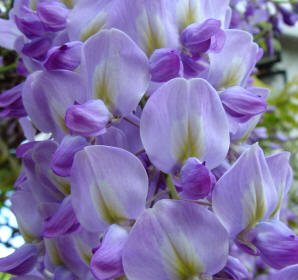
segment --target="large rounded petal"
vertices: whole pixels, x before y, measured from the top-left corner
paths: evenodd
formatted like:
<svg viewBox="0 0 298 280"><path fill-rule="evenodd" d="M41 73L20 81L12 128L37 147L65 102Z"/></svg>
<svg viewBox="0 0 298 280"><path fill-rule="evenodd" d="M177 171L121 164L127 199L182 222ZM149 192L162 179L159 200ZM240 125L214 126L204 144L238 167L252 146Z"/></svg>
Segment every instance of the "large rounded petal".
<svg viewBox="0 0 298 280"><path fill-rule="evenodd" d="M270 217L277 205L277 194L272 177L264 156L263 152L259 146L255 144L241 155L239 159L235 163L221 178L217 183L214 190L212 205L215 212L232 237L234 237L245 229L253 228L256 223Z"/></svg>
<svg viewBox="0 0 298 280"><path fill-rule="evenodd" d="M46 72L38 71L30 75L26 81L23 90L23 104L31 119L38 129L44 132L51 133L59 140L68 132L64 121L66 109L75 103L75 102L84 103L87 98L85 89L82 80L78 74L67 70L57 70Z"/></svg>
<svg viewBox="0 0 298 280"><path fill-rule="evenodd" d="M132 154L124 150L118 148L105 146L89 146L76 154L71 172L71 187L73 208L82 226L91 231L96 231L105 229L109 225L115 223L120 223L130 219L136 219L141 213L144 210L148 188L148 178L145 170L141 162Z"/></svg>
<svg viewBox="0 0 298 280"><path fill-rule="evenodd" d="M245 86L250 74L254 68L256 63L259 49L256 43L253 42L253 38L251 34L247 32L239 30L225 30L226 37L226 41L223 48L220 53L210 53L210 67L208 79L214 87L218 90L223 90L232 86L240 85Z"/></svg>
<svg viewBox="0 0 298 280"><path fill-rule="evenodd" d="M228 252L228 235L224 228L219 222L214 214L205 207L199 205L191 202L168 200L161 200L151 209L146 210L136 223L132 229L129 236L123 252L123 264L125 273L128 279L133 280L150 280L154 279L163 280L169 280L198 279L199 275L205 273L209 275L213 275L222 269L226 263Z"/></svg>
<svg viewBox="0 0 298 280"><path fill-rule="evenodd" d="M141 138L146 151L153 164L161 170L165 172L174 172L177 168L182 166L189 157L195 157L206 162L207 167L213 168L219 165L225 159L229 146L229 130L226 115L216 91L205 80L199 79L186 80L181 78L178 78L170 81L160 88L151 96L144 109L141 120Z"/></svg>
<svg viewBox="0 0 298 280"><path fill-rule="evenodd" d="M112 113L124 116L130 114L137 106L142 97L146 91L150 80L149 67L149 62L142 50L123 32L115 29L104 30L90 38L85 44L83 48L82 70L88 82L89 90L93 95L93 97L101 99Z"/></svg>

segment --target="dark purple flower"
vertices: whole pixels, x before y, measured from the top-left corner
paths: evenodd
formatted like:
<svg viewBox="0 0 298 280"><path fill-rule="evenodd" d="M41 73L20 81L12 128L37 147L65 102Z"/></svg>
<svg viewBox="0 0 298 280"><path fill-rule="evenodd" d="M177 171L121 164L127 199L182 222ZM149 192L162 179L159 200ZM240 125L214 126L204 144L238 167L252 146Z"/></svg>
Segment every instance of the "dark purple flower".
<svg viewBox="0 0 298 280"><path fill-rule="evenodd" d="M37 4L37 9L36 7L37 14L43 24L47 30L54 31L59 31L65 28L66 26L66 20L69 13L69 10L61 3L57 1L42 1Z"/></svg>
<svg viewBox="0 0 298 280"><path fill-rule="evenodd" d="M64 69L69 70L71 71L75 69L80 65L81 61L81 51L82 43L77 41L72 41L74 42L67 43L59 47L54 47L50 49L47 55L47 57L43 64L44 64L44 66L47 70Z"/></svg>
<svg viewBox="0 0 298 280"><path fill-rule="evenodd" d="M102 134L105 132L106 128L105 128L111 117L111 113L110 113L105 105L101 100L97 99L98 100L90 100L83 104L75 104L68 108L65 115L65 124L72 134L75 134L88 137L93 136L97 136Z"/></svg>
<svg viewBox="0 0 298 280"><path fill-rule="evenodd" d="M183 67L181 62L179 52L175 49L165 48L161 48L163 49L158 49L154 51L154 52L151 56L149 61L151 77L152 81L157 82L165 82L171 79L179 76L182 71L182 67Z"/></svg>
<svg viewBox="0 0 298 280"><path fill-rule="evenodd" d="M214 176L205 165L205 164L200 162L197 158L189 158L184 165L181 170L181 182L182 192L180 193L181 197L194 200L206 197L212 190L216 182L216 180Z"/></svg>

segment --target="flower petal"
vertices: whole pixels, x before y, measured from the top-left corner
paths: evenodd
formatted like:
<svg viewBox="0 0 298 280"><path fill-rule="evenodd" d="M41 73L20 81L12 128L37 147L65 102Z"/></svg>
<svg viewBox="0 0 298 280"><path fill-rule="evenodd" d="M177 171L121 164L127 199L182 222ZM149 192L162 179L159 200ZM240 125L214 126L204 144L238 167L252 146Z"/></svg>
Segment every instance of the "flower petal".
<svg viewBox="0 0 298 280"><path fill-rule="evenodd" d="M145 170L141 162L132 154L124 150L117 148L105 146L89 146L76 154L71 172L72 201L74 210L80 223L87 229L91 231L105 230L109 224L120 223L130 219L136 219L144 209L145 205L148 188L148 178Z"/></svg>
<svg viewBox="0 0 298 280"><path fill-rule="evenodd" d="M124 33L115 29L104 30L94 36L87 41L83 47L82 70L88 82L89 90L93 95L93 97L101 99L113 114L118 114L125 116L131 113L137 106L142 97L146 91L150 80L148 60L142 50Z"/></svg>
<svg viewBox="0 0 298 280"><path fill-rule="evenodd" d="M204 207L191 202L170 200L164 199L156 203L152 209L147 209L133 227L131 231L123 252L123 263L126 276L131 280L151 280L153 279L166 280L198 279L198 276L202 273L213 275L223 268L227 260L228 248L228 238L227 233L223 227L218 221L215 215Z"/></svg>
<svg viewBox="0 0 298 280"><path fill-rule="evenodd" d="M227 153L229 145L229 131L226 115L216 92L205 80L199 79L186 80L181 78L177 78L170 81L158 89L149 99L144 109L141 119L141 138L146 151L150 159L155 166L166 173L175 172L190 157L197 157L201 162L206 161L206 166L211 169L219 165L224 159ZM222 140L218 143L219 138Z"/></svg>
<svg viewBox="0 0 298 280"><path fill-rule="evenodd" d="M215 186L212 197L213 199L212 203L214 212L215 212L232 237L234 237L245 229L252 228L258 222L270 217L277 204L277 195L271 175L262 150L256 143L245 151L229 170L222 176Z"/></svg>

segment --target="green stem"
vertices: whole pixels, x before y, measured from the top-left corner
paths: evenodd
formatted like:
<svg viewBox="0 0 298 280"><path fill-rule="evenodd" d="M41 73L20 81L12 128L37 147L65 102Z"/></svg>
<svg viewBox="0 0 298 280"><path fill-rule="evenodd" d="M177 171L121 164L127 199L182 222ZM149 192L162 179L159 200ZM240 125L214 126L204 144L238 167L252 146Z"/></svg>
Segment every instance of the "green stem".
<svg viewBox="0 0 298 280"><path fill-rule="evenodd" d="M17 66L17 63L16 63L9 65L0 67L0 74L2 74L10 70L15 70Z"/></svg>
<svg viewBox="0 0 298 280"><path fill-rule="evenodd" d="M170 197L173 199L179 200L181 199L178 194L171 177L171 175L168 175L166 179L167 190L168 188L170 195Z"/></svg>

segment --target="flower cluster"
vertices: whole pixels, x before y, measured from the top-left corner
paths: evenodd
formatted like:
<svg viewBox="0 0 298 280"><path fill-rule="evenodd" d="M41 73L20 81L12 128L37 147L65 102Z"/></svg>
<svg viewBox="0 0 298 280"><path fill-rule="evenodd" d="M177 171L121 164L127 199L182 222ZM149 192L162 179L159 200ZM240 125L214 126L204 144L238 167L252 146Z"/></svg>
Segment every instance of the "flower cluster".
<svg viewBox="0 0 298 280"><path fill-rule="evenodd" d="M245 141L267 107L266 100L268 93L266 89L253 86L250 77L263 53L249 32L230 28L229 0L102 0L56 1L16 0L8 21L0 21L0 32L5 33L0 39L2 45L17 50L21 58L18 70L27 76L26 81L15 88L0 95L0 103L7 111L6 116L22 117L21 122L27 141L18 148L17 156L23 159L23 171L15 184L16 191L11 198L12 208L26 243L11 255L0 260L0 271L17 275L14 279L24 280L59 279L197 280L208 279L252 279L257 267L272 267L270 280L289 279L298 273L298 239L292 230L280 221L291 183L292 175L287 151L266 157L258 144L248 145Z"/></svg>
<svg viewBox="0 0 298 280"><path fill-rule="evenodd" d="M282 34L282 25L294 26L298 20L298 10L297 12L298 4L282 3L287 1L261 0L254 1L242 0L231 0L232 13L231 18L231 28L235 28L245 30L253 34L263 33L262 34L266 42L268 56L272 56L274 53L274 48L273 44L274 34Z"/></svg>

